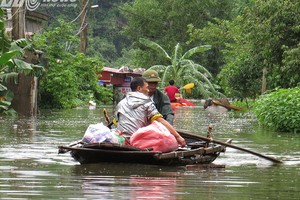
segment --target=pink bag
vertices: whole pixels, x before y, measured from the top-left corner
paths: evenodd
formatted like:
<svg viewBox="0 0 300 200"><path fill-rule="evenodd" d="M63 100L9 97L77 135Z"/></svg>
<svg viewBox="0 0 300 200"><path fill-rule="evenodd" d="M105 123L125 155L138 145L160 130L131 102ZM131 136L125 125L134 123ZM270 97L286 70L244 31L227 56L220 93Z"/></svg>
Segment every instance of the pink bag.
<svg viewBox="0 0 300 200"><path fill-rule="evenodd" d="M178 148L178 144L176 139L162 123L155 121L153 123L145 127L138 129L130 138L130 144L133 146L140 148L153 148L153 151L169 152L174 150Z"/></svg>

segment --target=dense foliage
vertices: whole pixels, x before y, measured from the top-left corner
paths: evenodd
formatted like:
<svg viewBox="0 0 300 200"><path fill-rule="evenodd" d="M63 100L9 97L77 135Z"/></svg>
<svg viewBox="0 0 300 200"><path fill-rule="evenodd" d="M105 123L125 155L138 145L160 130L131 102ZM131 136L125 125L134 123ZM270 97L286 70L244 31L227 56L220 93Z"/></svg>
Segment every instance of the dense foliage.
<svg viewBox="0 0 300 200"><path fill-rule="evenodd" d="M120 14L121 12L120 6L127 2L131 2L134 0L89 0L87 3L85 19L86 19L88 35L86 56L91 57L97 57L101 59L106 66L115 66L115 63L120 63L119 58L124 61L124 58L120 58L122 54L127 52L126 48L128 48L131 43L126 36L122 34L122 30L126 23L126 19ZM62 19L66 22L72 23L76 31L74 35L82 29L80 19L82 12L82 1L80 0L71 3L76 4L76 7L39 7L38 11L46 14L49 16L49 20L45 27L47 29L49 25L54 26L59 26L59 20ZM93 5L99 6L92 8Z"/></svg>
<svg viewBox="0 0 300 200"><path fill-rule="evenodd" d="M5 30L5 21L3 18L4 13L2 9L0 9L0 113L12 113L13 111L11 108L11 102L13 99L13 92L9 90L5 85L10 81L17 83L18 81L18 76L21 72L26 75L33 75L38 76L43 72L43 67L27 63L27 62L23 61L23 56L26 50L30 51L32 48L31 44L28 40L24 39L20 39L15 41L10 41L7 36Z"/></svg>
<svg viewBox="0 0 300 200"><path fill-rule="evenodd" d="M46 76L41 80L42 100L53 106L60 107L71 107L87 100L90 95L106 102L105 90L97 86L95 72L103 65L117 67L123 66L148 68L154 66L163 74L163 85L172 76L179 83L183 84L197 81L201 83L196 85L200 90L207 86L221 86L221 92L230 97L242 99L250 98L254 99L263 93L263 72L266 68L266 82L267 90L271 91L277 88L292 88L299 86L300 78L299 66L300 62L300 2L296 0L225 0L221 1L207 0L188 1L184 0L112 0L89 2L89 6L95 4L99 4L99 9L93 10L88 7L88 44L86 56L76 52L79 48L78 34L80 30L79 16L81 12L80 1L79 7L61 10L54 8L45 8L52 17L49 21L55 28L49 29L38 39L37 46L48 53L49 65ZM291 102L298 98L291 89L293 98L288 97L287 93L281 96L286 91L282 89L263 96L257 103L255 111L262 124L275 127L280 130L291 130L296 128L298 113L292 111ZM189 52L192 48L210 44L210 49L200 54L194 54L191 61L181 52ZM72 23L62 24L57 20L59 16ZM194 98L206 97L202 92L198 92ZM140 42L141 38L149 39L148 45L144 42ZM204 77L213 82L207 85ZM199 70L205 65L206 72ZM159 48L147 48L155 45ZM198 77L196 71L203 75ZM186 64L183 60L189 60ZM299 107L298 103L294 104Z"/></svg>
<svg viewBox="0 0 300 200"><path fill-rule="evenodd" d="M261 124L271 128L275 128L276 130L283 131L296 131L300 129L300 113L299 109L300 105L300 87L289 89L278 89L273 92L261 96L255 103L253 111L256 115L258 120Z"/></svg>
<svg viewBox="0 0 300 200"><path fill-rule="evenodd" d="M74 28L71 23L66 23L61 21L59 26L55 27L39 36L34 39L35 45L46 53L46 58L48 63L45 74L40 81L40 105L43 107L66 108L72 108L83 104L87 104L89 100L97 100L98 103L109 103L112 99L112 92L108 89L98 85L98 76L100 76L96 73L101 71L103 63L100 59L91 57L89 58L82 54L77 52L73 44L78 44L78 40L76 36L74 36Z"/></svg>
<svg viewBox="0 0 300 200"><path fill-rule="evenodd" d="M266 68L267 89L271 90L277 87L289 88L297 86L300 80L299 62L300 58L299 50L300 38L300 24L299 20L300 14L300 2L296 0L253 0L243 6L234 20L217 20L213 23L209 23L204 29L190 28L191 38L192 41L204 41L208 44L212 44L212 49L216 50L216 60L219 60L219 68L223 67L219 76L221 85L224 90L226 95L242 98L249 97L254 98L261 94L262 82L262 74L263 68Z"/></svg>
<svg viewBox="0 0 300 200"><path fill-rule="evenodd" d="M261 93L262 83L262 69L267 68L267 89L272 89L278 87L295 87L299 81L299 32L299 1L295 0L227 0L223 1L205 0L194 1L176 0L167 0L163 1L155 0L112 0L110 1L90 1L88 7L88 41L87 56L96 56L102 60L106 66L120 67L126 65L130 67L141 67L148 68L156 64L169 65L163 56L157 56L157 52L146 47L139 42L139 38L145 38L155 42L163 47L167 52L171 52L178 42L183 52L200 45L212 45L211 49L202 54L198 54L193 57L193 61L200 63L214 76L214 84L220 85L225 95L232 97L244 98L248 97L255 98ZM77 7L64 9L63 13L59 8L44 8L51 17L50 23L57 23L58 15L74 24L77 30L80 30L79 15L81 11L81 1ZM95 4L99 4L98 8L89 8Z"/></svg>
<svg viewBox="0 0 300 200"><path fill-rule="evenodd" d="M189 38L187 31L187 25L192 24L196 27L201 28L205 27L208 21L212 20L216 17L222 19L232 19L232 11L237 1L235 0L225 0L221 1L207 0L190 1L182 0L166 0L162 1L158 0L150 0L146 1L142 0L136 0L131 4L127 3L121 8L122 13L128 21L127 25L124 32L129 38L133 44L132 48L136 51L135 55L135 65L147 68L158 63L162 64L166 64L164 59L157 56L156 52L147 50L141 45L138 42L140 38L145 38L160 44L168 52L172 51L174 46L178 43L181 44L184 52L196 46L206 44L210 44L200 41L196 41L186 44ZM215 60L213 55L212 55L210 50L204 54L195 56L194 61L205 65L209 71L215 72Z"/></svg>
<svg viewBox="0 0 300 200"><path fill-rule="evenodd" d="M203 45L195 47L182 54L181 47L179 43L176 45L172 54L170 54L165 50L158 44L152 41L145 39L141 38L140 42L146 46L153 49L158 52L158 54L166 59L168 63L167 65L155 65L150 67L149 69L153 69L157 71L161 74L162 80L161 84L162 88L168 85L169 80L173 79L180 88L189 83L194 83L197 87L193 90L204 98L215 97L219 97L220 94L216 91L210 80L212 76L206 68L190 59L189 58L193 55L198 53L202 53L210 49L210 45Z"/></svg>

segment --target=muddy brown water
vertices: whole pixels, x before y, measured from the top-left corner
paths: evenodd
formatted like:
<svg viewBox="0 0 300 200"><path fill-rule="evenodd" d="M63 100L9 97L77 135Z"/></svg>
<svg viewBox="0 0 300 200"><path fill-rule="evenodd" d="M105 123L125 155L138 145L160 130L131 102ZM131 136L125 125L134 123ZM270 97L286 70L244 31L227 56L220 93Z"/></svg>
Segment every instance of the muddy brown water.
<svg viewBox="0 0 300 200"><path fill-rule="evenodd" d="M242 151L229 148L213 163L226 166L224 168L206 169L201 168L191 169L183 167L166 167L134 164L110 163L82 165L72 159L69 154L58 154L57 145L64 145L81 138L89 124L96 123L103 121L102 108L91 110L85 108L70 110L60 110L56 111L44 110L35 118L16 117L0 119L0 199L7 199L220 199L224 200L243 199L299 199L300 187L300 133L278 133L259 127L253 115L246 113L206 113L200 105L199 107L180 107L175 109L176 116L175 125L177 129L205 136L209 124L213 125L213 134L215 139L223 141L232 138L234 144L283 161L282 165L274 165L269 161ZM111 108L107 106L108 111L111 115Z"/></svg>

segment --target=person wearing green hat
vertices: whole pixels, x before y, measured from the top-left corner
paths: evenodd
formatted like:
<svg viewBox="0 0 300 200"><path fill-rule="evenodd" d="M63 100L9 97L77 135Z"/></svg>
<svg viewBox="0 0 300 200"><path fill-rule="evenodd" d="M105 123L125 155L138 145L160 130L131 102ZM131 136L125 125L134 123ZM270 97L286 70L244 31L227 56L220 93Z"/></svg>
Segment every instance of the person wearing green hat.
<svg viewBox="0 0 300 200"><path fill-rule="evenodd" d="M156 127L155 123L158 123L167 130L174 136L174 140L178 142L174 145L177 147L177 143L183 147L186 145L185 140L178 133L173 126L166 121L156 108L153 102L150 98L148 94L148 84L144 78L138 77L134 77L131 83L130 87L132 91L127 93L125 98L118 103L115 115L118 122L117 125L117 132L125 138L127 142L130 140L129 144L131 144L131 137L137 134L137 131L146 131L141 129L145 128L149 128L149 124L151 127L151 132L153 127L153 133L158 133L160 129ZM153 139L157 141L163 140L165 138L167 139L163 133L162 137L156 135ZM143 134L138 136L138 138L144 138ZM159 141L157 144L163 145Z"/></svg>
<svg viewBox="0 0 300 200"><path fill-rule="evenodd" d="M170 101L168 96L159 90L157 89L158 85L158 82L161 82L161 80L158 74L155 70L146 70L142 75L143 78L146 79L146 80L148 84L149 93L148 93L150 97L154 102L155 106L159 112L159 113L163 115L163 118L167 121L172 125L173 125L174 118L174 114L171 107Z"/></svg>

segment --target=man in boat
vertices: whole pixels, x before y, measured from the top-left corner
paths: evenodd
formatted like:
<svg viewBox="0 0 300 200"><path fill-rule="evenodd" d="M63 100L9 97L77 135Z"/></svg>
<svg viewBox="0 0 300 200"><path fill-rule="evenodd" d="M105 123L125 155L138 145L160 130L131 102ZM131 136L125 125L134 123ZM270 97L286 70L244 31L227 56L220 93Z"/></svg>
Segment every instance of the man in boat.
<svg viewBox="0 0 300 200"><path fill-rule="evenodd" d="M176 95L177 94L181 95L180 94L178 87L174 86L174 82L175 84L174 80L170 80L169 82L169 86L167 86L164 88L164 92L166 93L170 100L170 102L177 102Z"/></svg>
<svg viewBox="0 0 300 200"><path fill-rule="evenodd" d="M174 114L171 106L169 97L165 94L159 90L157 89L158 85L158 82L161 82L161 80L158 74L155 70L146 70L142 75L143 78L145 78L148 84L149 94L150 98L154 101L154 104L157 109L162 115L164 119L172 125L173 125L174 118Z"/></svg>
<svg viewBox="0 0 300 200"><path fill-rule="evenodd" d="M177 132L172 125L169 124L158 111L155 106L153 102L148 95L149 91L148 84L144 78L140 77L134 77L130 85L132 92L128 92L125 98L120 101L117 106L116 113L116 118L118 122L117 126L117 130L128 140L132 134L140 128L144 127L151 124L155 120L159 122L165 126L176 139L179 144L183 147L186 145L185 141Z"/></svg>

